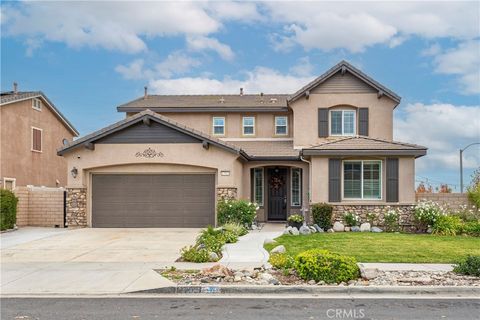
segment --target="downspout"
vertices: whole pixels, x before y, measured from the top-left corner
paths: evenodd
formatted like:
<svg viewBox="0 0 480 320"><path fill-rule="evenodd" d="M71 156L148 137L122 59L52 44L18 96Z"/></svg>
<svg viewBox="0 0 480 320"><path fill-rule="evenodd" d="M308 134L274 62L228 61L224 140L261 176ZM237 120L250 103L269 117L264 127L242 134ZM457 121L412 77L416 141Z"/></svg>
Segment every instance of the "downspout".
<svg viewBox="0 0 480 320"><path fill-rule="evenodd" d="M308 197L308 205L310 204L311 200L312 180L312 168L311 161L307 160L303 157L303 148L302 151L300 153L300 160L306 163L308 163L309 167L309 174L308 189L307 193ZM303 201L302 208L302 212L304 219L304 225L306 225L306 213L304 213L310 209L307 209L306 207L305 200L303 196L302 199L302 203Z"/></svg>

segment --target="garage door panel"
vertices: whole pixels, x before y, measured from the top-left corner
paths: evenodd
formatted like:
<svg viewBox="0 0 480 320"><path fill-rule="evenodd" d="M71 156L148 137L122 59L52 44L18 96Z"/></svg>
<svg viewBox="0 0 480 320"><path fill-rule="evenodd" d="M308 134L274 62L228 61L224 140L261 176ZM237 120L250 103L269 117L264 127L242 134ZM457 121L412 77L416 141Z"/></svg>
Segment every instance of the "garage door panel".
<svg viewBox="0 0 480 320"><path fill-rule="evenodd" d="M201 227L214 224L215 175L209 174L155 174L151 175L135 174L101 174L92 176L92 227Z"/></svg>

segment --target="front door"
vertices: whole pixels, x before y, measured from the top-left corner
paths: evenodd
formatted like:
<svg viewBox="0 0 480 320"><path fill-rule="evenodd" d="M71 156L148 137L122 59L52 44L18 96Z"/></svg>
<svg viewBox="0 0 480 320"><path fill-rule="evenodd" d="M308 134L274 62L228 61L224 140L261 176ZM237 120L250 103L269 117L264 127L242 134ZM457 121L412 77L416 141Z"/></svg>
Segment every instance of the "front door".
<svg viewBox="0 0 480 320"><path fill-rule="evenodd" d="M286 220L287 216L287 168L273 168L268 170L268 180L267 184L268 190L268 220Z"/></svg>

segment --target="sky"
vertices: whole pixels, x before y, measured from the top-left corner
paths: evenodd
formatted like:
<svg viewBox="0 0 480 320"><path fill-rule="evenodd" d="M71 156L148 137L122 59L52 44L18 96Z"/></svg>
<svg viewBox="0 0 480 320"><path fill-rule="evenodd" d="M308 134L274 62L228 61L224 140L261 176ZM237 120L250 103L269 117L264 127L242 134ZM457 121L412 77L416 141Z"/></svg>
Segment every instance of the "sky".
<svg viewBox="0 0 480 320"><path fill-rule="evenodd" d="M416 160L416 181L426 181L434 187L446 182L455 191L459 191L459 149L471 143L480 142L480 2L434 2L430 1L412 2L287 2L240 2L230 1L166 2L92 1L76 2L16 2L2 1L0 17L1 35L1 91L12 90L12 82L18 82L20 90L42 90L57 106L83 135L120 120L124 115L116 111L116 106L142 96L145 85L152 94L183 94L238 93L240 86L248 93L292 93L343 59L348 61L402 97L394 116L394 140L424 145L429 148L428 155ZM474 145L464 152L464 178L467 184L473 171L480 166L480 146Z"/></svg>

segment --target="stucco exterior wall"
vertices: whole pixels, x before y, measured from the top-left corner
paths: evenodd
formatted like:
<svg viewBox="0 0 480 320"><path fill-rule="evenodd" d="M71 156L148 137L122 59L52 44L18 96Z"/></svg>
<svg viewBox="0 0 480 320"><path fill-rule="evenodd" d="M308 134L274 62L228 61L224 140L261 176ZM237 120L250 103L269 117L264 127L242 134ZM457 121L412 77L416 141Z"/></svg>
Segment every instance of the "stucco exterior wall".
<svg viewBox="0 0 480 320"><path fill-rule="evenodd" d="M399 157L399 204L411 204L415 203L415 184L414 179L415 161L414 157ZM316 156L311 158L312 164L312 203L324 202L328 202L328 157L318 157ZM342 204L346 205L350 204L355 205L355 204L370 205L390 204L385 201L386 191L386 182L385 159L387 158L382 157L374 158L357 157L353 158L342 158L345 160L368 160L373 159L382 161L382 200L357 200L353 201L349 200L342 200ZM343 175L342 177L342 186L343 184Z"/></svg>
<svg viewBox="0 0 480 320"><path fill-rule="evenodd" d="M293 134L295 147L304 147L313 145L317 145L322 142L328 141L329 138L318 138L318 108L330 108L336 106L343 105L352 106L358 108L369 108L369 137L389 140L393 140L393 111L396 103L387 97L377 98L377 93L342 93L340 94L310 94L309 100L303 97L290 104L293 111L294 123L294 130ZM337 139L333 137L330 139Z"/></svg>
<svg viewBox="0 0 480 320"><path fill-rule="evenodd" d="M64 138L72 141L73 135L50 110L46 105L42 104L42 110L38 111L32 108L32 99L26 100L0 106L1 121L0 130L0 178L16 178L16 186L24 186L29 185L53 187L65 186L67 182L67 163L64 158L57 156L56 151L61 145ZM42 152L32 152L32 126L43 130L42 135Z"/></svg>

